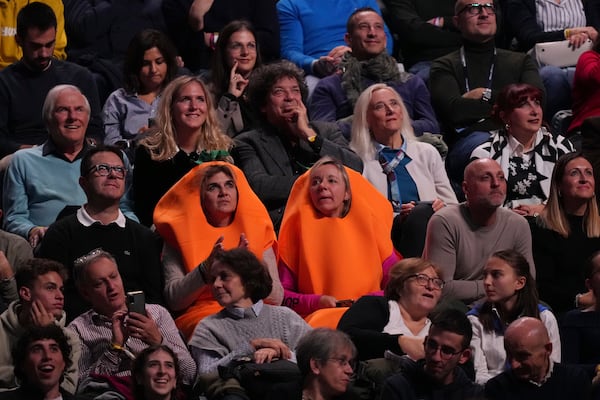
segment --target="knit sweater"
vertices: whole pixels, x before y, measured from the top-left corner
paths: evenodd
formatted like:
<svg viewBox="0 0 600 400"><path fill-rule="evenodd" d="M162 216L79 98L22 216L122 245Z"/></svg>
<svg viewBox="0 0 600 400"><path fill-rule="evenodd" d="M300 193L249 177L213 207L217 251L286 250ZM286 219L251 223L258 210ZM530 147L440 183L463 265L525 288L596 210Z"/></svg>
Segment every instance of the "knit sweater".
<svg viewBox="0 0 600 400"><path fill-rule="evenodd" d="M482 268L488 258L496 251L500 249L513 249L523 254L530 264L530 271L535 277L535 269L531 249L531 236L525 219L512 211L500 207L496 212L495 222L489 226L479 226L472 220L466 202L458 205L451 205L435 213L431 218L428 225L426 242L422 257L428 259L441 269L443 278L446 283L444 287L444 295L470 303L484 295Z"/></svg>
<svg viewBox="0 0 600 400"><path fill-rule="evenodd" d="M198 367L198 373L210 373L216 371L216 364L208 368L202 355L206 354L221 357L217 365L226 365L237 357L253 354L254 350L250 344L251 340L257 338L272 338L281 340L293 351L296 347L300 338L306 334L311 328L298 314L286 307L263 304L257 316L248 308L243 318L235 316L225 308L218 313L205 318L199 323L189 343L190 348Z"/></svg>
<svg viewBox="0 0 600 400"><path fill-rule="evenodd" d="M42 241L38 256L52 259L64 264L72 277L65 282L65 310L70 321L89 309L89 305L79 293L72 278L73 264L74 260L96 248L101 247L115 257L126 291L137 290L143 290L148 303L163 303L162 288L162 267L160 261L160 247L154 234L147 228L127 218L123 229L115 223L104 225L97 223L85 227L78 219L78 215L71 215L60 220L50 226Z"/></svg>

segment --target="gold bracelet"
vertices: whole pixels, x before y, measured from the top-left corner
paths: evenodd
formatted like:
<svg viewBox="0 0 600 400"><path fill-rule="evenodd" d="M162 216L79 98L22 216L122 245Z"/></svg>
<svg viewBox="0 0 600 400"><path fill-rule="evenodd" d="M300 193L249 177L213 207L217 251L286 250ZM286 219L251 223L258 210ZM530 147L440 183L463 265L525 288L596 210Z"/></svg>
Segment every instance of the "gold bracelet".
<svg viewBox="0 0 600 400"><path fill-rule="evenodd" d="M571 30L568 28L564 30L564 35L565 39L569 39L569 38L571 35Z"/></svg>
<svg viewBox="0 0 600 400"><path fill-rule="evenodd" d="M316 141L317 136L316 134L307 138L308 142L313 143Z"/></svg>
<svg viewBox="0 0 600 400"><path fill-rule="evenodd" d="M126 348L116 343L111 342L111 348L118 351L123 352L126 356L132 360L133 360L136 358L134 354Z"/></svg>

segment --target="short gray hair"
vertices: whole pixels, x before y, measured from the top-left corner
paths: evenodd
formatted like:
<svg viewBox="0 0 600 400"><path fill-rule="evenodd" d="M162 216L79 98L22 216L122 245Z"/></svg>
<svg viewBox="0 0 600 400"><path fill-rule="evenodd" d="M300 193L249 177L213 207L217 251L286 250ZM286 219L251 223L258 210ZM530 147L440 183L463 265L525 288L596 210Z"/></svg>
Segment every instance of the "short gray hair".
<svg viewBox="0 0 600 400"><path fill-rule="evenodd" d="M86 110L89 116L91 113L91 108L89 102L87 98L83 93L77 86L68 84L61 84L52 88L47 94L43 105L42 112L42 117L45 124L48 129L52 120L52 115L55 108L57 98L63 91L67 90L71 90L75 91L79 93L83 96Z"/></svg>
<svg viewBox="0 0 600 400"><path fill-rule="evenodd" d="M86 254L76 259L73 263L73 273L75 284L79 287L85 282L87 275L86 275L88 267L100 259L103 258L107 259L111 261L116 265L117 265L116 259L114 258L112 254L106 251L101 248L97 248L92 250Z"/></svg>
<svg viewBox="0 0 600 400"><path fill-rule="evenodd" d="M354 359L357 355L357 351L355 345L347 334L341 331L328 328L316 328L303 336L296 348L296 353L297 363L303 378L307 377L311 371L310 363L311 359L320 360L324 361L330 358L336 350L347 348L351 350Z"/></svg>

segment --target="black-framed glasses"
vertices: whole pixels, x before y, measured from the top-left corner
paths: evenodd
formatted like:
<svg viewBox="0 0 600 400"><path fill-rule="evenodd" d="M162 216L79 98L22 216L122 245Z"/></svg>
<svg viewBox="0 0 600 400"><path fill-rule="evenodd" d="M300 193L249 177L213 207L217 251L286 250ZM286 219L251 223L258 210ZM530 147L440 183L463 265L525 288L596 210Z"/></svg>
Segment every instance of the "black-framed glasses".
<svg viewBox="0 0 600 400"><path fill-rule="evenodd" d="M430 282L432 286L437 289L443 289L445 283L442 279L429 277L428 275L422 274L413 274L408 277L408 279L415 278L416 282L421 286L427 287Z"/></svg>
<svg viewBox="0 0 600 400"><path fill-rule="evenodd" d="M494 15L496 12L496 8L495 4L491 3L472 3L466 5L459 11L457 15L462 13L466 11L469 15L473 16L482 14L484 8L487 14Z"/></svg>
<svg viewBox="0 0 600 400"><path fill-rule="evenodd" d="M353 371L355 370L356 366L356 360L354 359L348 359L344 357L331 357L324 360L326 361L330 361L335 362L338 366L342 368L348 365L350 366Z"/></svg>
<svg viewBox="0 0 600 400"><path fill-rule="evenodd" d="M113 166L106 164L98 164L93 166L88 170L88 174L92 172L96 172L100 176L109 176L112 172L114 176L120 179L124 179L126 171L124 166Z"/></svg>
<svg viewBox="0 0 600 400"><path fill-rule="evenodd" d="M443 345L440 346L435 340L428 338L424 342L425 347L425 351L430 354L435 354L439 349L440 353L440 357L444 360L447 360L458 354L462 353L463 350L459 350L457 351L453 348L449 346Z"/></svg>

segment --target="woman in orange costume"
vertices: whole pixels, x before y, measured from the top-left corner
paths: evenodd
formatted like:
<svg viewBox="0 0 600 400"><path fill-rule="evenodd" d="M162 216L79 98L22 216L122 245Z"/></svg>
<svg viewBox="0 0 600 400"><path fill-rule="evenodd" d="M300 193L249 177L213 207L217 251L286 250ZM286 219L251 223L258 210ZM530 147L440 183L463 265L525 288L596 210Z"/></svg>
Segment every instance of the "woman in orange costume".
<svg viewBox="0 0 600 400"><path fill-rule="evenodd" d="M235 166L222 162L208 162L195 167L168 191L158 203L154 213L154 225L164 240L163 260L165 280L165 296L171 311L181 313L175 321L178 327L188 339L191 335L196 325L202 318L217 312L222 308L213 298L208 280L212 258L216 252L237 247L246 247L259 257L267 267L274 282L273 289L266 301L280 305L283 294L276 267L276 239L272 223L265 208L251 189L243 173Z"/></svg>
<svg viewBox="0 0 600 400"><path fill-rule="evenodd" d="M390 237L393 215L390 203L367 181L359 174L344 167L340 162L325 156L295 182L289 197L279 236L280 255L279 272L284 289L284 304L299 312L313 327L326 326L335 328L339 319L351 301L366 294L380 291L387 279L387 271L400 257L394 251Z"/></svg>

